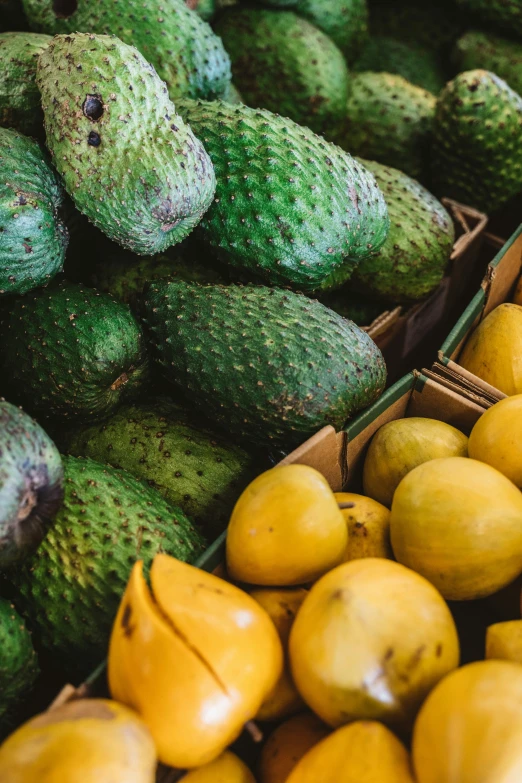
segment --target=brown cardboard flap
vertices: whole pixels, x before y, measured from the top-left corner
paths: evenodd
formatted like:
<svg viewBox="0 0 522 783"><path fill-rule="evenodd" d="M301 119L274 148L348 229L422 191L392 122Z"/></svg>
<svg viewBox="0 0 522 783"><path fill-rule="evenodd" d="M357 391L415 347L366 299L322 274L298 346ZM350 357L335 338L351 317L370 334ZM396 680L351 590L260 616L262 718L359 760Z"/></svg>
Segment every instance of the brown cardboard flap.
<svg viewBox="0 0 522 783"><path fill-rule="evenodd" d="M386 311L377 317L369 327L361 327L375 340L389 330L399 321L402 311L402 307L399 306L390 311Z"/></svg>
<svg viewBox="0 0 522 783"><path fill-rule="evenodd" d="M432 378L445 387L464 395L469 399L478 402L480 406L489 407L499 401L497 391L481 380L481 386L471 380L472 376L468 373L469 378L465 378L459 370L459 366L451 361L448 366L437 361L430 370L423 369L423 374L427 377Z"/></svg>
<svg viewBox="0 0 522 783"><path fill-rule="evenodd" d="M477 402L466 398L459 391L445 387L439 383L435 378L428 378L419 391L416 387L413 391L407 413L410 416L433 418L446 422L468 434L478 419L485 412L485 407Z"/></svg>
<svg viewBox="0 0 522 783"><path fill-rule="evenodd" d="M469 245L474 242L476 238L483 234L488 222L488 217L486 214L448 198L441 198L443 204L450 213L457 225L461 227L463 233L456 239L450 259L452 262L459 259L466 251Z"/></svg>
<svg viewBox="0 0 522 783"><path fill-rule="evenodd" d="M470 372L454 361L449 361L446 367L461 378L460 382L463 389L470 390L487 401L490 406L498 401L507 397L503 392L487 383L482 379Z"/></svg>
<svg viewBox="0 0 522 783"><path fill-rule="evenodd" d="M344 461L343 454L345 446L346 433L342 432L337 433L333 427L327 425L307 441L285 457L278 465L297 464L309 465L320 471L327 479L334 492L342 491L343 481L342 465Z"/></svg>
<svg viewBox="0 0 522 783"><path fill-rule="evenodd" d="M483 318L500 304L509 300L513 288L520 274L522 259L522 233L508 249L498 265L489 267L484 283L487 298L483 314Z"/></svg>

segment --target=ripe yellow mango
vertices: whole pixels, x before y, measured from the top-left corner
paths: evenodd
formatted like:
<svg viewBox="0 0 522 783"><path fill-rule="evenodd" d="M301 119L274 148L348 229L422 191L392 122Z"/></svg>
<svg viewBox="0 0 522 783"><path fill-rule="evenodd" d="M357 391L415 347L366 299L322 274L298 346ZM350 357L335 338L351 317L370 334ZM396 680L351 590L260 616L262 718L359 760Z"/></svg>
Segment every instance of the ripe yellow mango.
<svg viewBox="0 0 522 783"><path fill-rule="evenodd" d="M251 591L250 596L264 609L271 618L277 630L283 649L285 657L285 663L283 672L272 691L264 701L256 717L262 721L278 720L288 716L304 708L304 704L294 685L289 667L288 656L288 642L290 631L296 615L308 592L302 588L273 589L268 588Z"/></svg>
<svg viewBox="0 0 522 783"><path fill-rule="evenodd" d="M31 719L11 735L0 747L0 782L5 783L78 783L80 779L84 783L155 783L156 755L153 740L146 726L138 716L128 708L109 700L99 699L86 699L71 702Z"/></svg>
<svg viewBox="0 0 522 783"><path fill-rule="evenodd" d="M431 461L416 468L403 479L394 496L390 521L392 546L397 560L426 577L437 587L445 598L451 600L469 600L488 596L496 592L514 580L522 571L522 493L506 477L490 466L475 460L456 457Z"/></svg>
<svg viewBox="0 0 522 783"><path fill-rule="evenodd" d="M513 620L494 624L488 627L486 635L486 659L500 659L512 661L518 663L522 663L522 620Z"/></svg>
<svg viewBox="0 0 522 783"><path fill-rule="evenodd" d="M133 707L142 717L152 733L160 760L167 765L183 769L198 767L213 761L237 738L246 722L255 717L262 703L281 675L283 660L281 644L274 626L266 612L246 593L221 579L166 555L157 555L153 562L150 574L152 593L143 578L141 561L134 567L113 628L109 653L109 685L114 698Z"/></svg>
<svg viewBox="0 0 522 783"><path fill-rule="evenodd" d="M517 783L522 780L522 666L510 662L489 660L470 664L450 674L434 689L419 712L414 731L412 750L413 762L417 783Z"/></svg>
<svg viewBox="0 0 522 783"><path fill-rule="evenodd" d="M438 458L456 456L467 456L468 438L456 428L444 422L428 418L412 417L392 421L382 426L373 437L365 459L363 471L363 485L365 494L389 508L391 507L395 490L404 476L420 464Z"/></svg>
<svg viewBox="0 0 522 783"><path fill-rule="evenodd" d="M459 663L459 643L454 621L444 600L429 582L414 572L391 560L367 558L345 563L332 571L315 584L301 607L291 631L289 649L294 682L309 707L331 726L336 727L357 719L374 719L402 729L410 727L421 702L437 682Z"/></svg>
<svg viewBox="0 0 522 783"><path fill-rule="evenodd" d="M204 766L191 771L182 779L184 783L256 783L254 776L245 764L233 753L226 751L215 760Z"/></svg>
<svg viewBox="0 0 522 783"><path fill-rule="evenodd" d="M389 729L379 722L373 721L358 721L338 729L308 752L300 761L288 778L286 783L415 783L412 774L409 754L404 746Z"/></svg>
<svg viewBox="0 0 522 783"><path fill-rule="evenodd" d="M347 545L347 528L331 489L322 474L310 467L302 465L287 465L269 470L257 477L245 490L235 506L228 529L226 551L228 572L233 579L255 585L284 586L304 584L314 581L342 561Z"/></svg>
<svg viewBox="0 0 522 783"><path fill-rule="evenodd" d="M522 488L522 393L502 400L494 405L479 418L472 431L469 440L469 457L487 463L502 473L514 483L517 487Z"/></svg>
<svg viewBox="0 0 522 783"><path fill-rule="evenodd" d="M390 513L389 509L371 498L353 493L336 493L335 497L340 506L354 504L351 508L342 508L342 513L348 528L348 545L344 557L344 561L348 561L368 557L393 558L393 552L391 547L389 523Z"/></svg>
<svg viewBox="0 0 522 783"><path fill-rule="evenodd" d="M260 783L286 783L290 773L301 759L310 749L327 736L330 732L329 728L313 713L307 712L294 717L277 727L267 740L261 752L258 777Z"/></svg>
<svg viewBox="0 0 522 783"><path fill-rule="evenodd" d="M522 307L516 304L505 303L500 305L487 315L470 336L458 360L461 366L509 396L522 393Z"/></svg>

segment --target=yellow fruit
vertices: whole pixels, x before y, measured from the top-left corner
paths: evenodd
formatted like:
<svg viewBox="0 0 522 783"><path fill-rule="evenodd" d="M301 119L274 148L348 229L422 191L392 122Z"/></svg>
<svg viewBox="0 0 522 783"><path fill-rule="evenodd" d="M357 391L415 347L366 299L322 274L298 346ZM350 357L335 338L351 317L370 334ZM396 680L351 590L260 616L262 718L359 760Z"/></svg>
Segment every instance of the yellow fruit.
<svg viewBox="0 0 522 783"><path fill-rule="evenodd" d="M410 726L423 699L439 680L459 663L459 645L455 625L446 603L431 584L417 574L391 560L366 558L341 565L316 583L303 603L291 631L289 649L294 682L307 704L329 725L336 727L357 719L376 719L402 729Z"/></svg>
<svg viewBox="0 0 522 783"><path fill-rule="evenodd" d="M506 303L500 305L487 316L472 333L462 352L458 361L461 366L509 396L522 393L522 307L514 304Z"/></svg>
<svg viewBox="0 0 522 783"><path fill-rule="evenodd" d="M353 508L342 509L342 513L348 528L348 545L343 560L348 561L368 557L394 558L390 540L389 522L390 512L386 507L374 500L365 496L351 493L336 493L335 497L339 504L353 503Z"/></svg>
<svg viewBox="0 0 522 783"><path fill-rule="evenodd" d="M469 457L487 463L502 473L521 489L522 487L522 393L502 400L493 406L482 415L475 425L471 433L469 441Z"/></svg>
<svg viewBox="0 0 522 783"><path fill-rule="evenodd" d="M99 699L88 699L74 701L31 719L10 736L0 748L0 782L5 783L92 783L155 783L156 757L153 740L146 726L138 716L126 707L109 700Z"/></svg>
<svg viewBox="0 0 522 783"><path fill-rule="evenodd" d="M357 721L336 731L317 745L304 756L288 778L286 783L414 783L408 751L389 729L375 721Z"/></svg>
<svg viewBox="0 0 522 783"><path fill-rule="evenodd" d="M413 417L392 421L382 426L373 437L364 462L363 477L364 493L390 509L396 488L404 476L419 465L434 459L453 456L467 456L468 439L462 432L448 424L434 419Z"/></svg>
<svg viewBox="0 0 522 783"><path fill-rule="evenodd" d="M486 658L491 659L500 659L512 661L518 663L522 663L522 620L514 620L506 622L497 623L488 627L486 637Z"/></svg>
<svg viewBox="0 0 522 783"><path fill-rule="evenodd" d="M303 713L292 718L279 726L268 738L262 750L259 767L259 783L286 783L289 774L304 755L314 746L328 735L330 731L326 725L313 713Z"/></svg>
<svg viewBox="0 0 522 783"><path fill-rule="evenodd" d="M134 567L114 625L109 652L109 685L114 698L135 708L148 725L156 744L160 760L167 765L183 769L202 766L217 758L240 733L245 722L255 717L263 701L281 675L283 658L279 637L270 618L250 596L227 582L166 555L157 555L153 562L150 575L152 594L143 578L141 561Z"/></svg>
<svg viewBox="0 0 522 783"><path fill-rule="evenodd" d="M522 275L518 280L513 299L513 303L518 305L522 305Z"/></svg>
<svg viewBox="0 0 522 783"><path fill-rule="evenodd" d="M343 517L327 481L317 470L303 465L289 465L272 469L260 475L247 487L236 504L229 524L226 547L228 572L233 579L255 585L282 586L304 584L313 581L342 562L347 544L347 530Z"/></svg>
<svg viewBox="0 0 522 783"><path fill-rule="evenodd" d="M184 783L256 783L255 779L248 767L236 756L233 753L226 751L214 761L204 766L190 772L182 779Z"/></svg>
<svg viewBox="0 0 522 783"><path fill-rule="evenodd" d="M418 783L517 783L522 780L522 666L506 661L483 661L467 665L449 675L432 692L421 709L415 726L412 750L414 769Z"/></svg>
<svg viewBox="0 0 522 783"><path fill-rule="evenodd" d="M451 600L469 600L488 596L506 586L522 572L522 494L507 478L490 466L475 460L460 458L447 458L426 463L416 468L403 479L394 496L390 521L392 546L397 560L426 577L437 587L445 598Z"/></svg>
<svg viewBox="0 0 522 783"><path fill-rule="evenodd" d="M285 656L285 666L282 674L271 693L267 696L256 717L260 720L265 721L282 719L304 708L303 702L297 691L293 682L289 667L287 650L290 631L296 615L308 592L302 588L288 589L263 589L251 591L250 595L267 613L273 621L279 636Z"/></svg>

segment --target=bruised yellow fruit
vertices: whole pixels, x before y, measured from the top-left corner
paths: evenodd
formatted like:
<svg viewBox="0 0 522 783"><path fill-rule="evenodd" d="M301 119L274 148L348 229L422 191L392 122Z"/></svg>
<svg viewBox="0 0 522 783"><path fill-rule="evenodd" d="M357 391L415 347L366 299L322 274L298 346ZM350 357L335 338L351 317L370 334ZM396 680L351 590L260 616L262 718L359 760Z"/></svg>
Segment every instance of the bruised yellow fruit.
<svg viewBox="0 0 522 783"><path fill-rule="evenodd" d="M237 756L227 750L215 760L204 766L190 772L182 778L183 783L256 783L254 776L248 768Z"/></svg>
<svg viewBox="0 0 522 783"><path fill-rule="evenodd" d="M331 726L336 727L357 719L374 719L402 729L410 726L421 703L427 694L442 677L459 664L459 644L455 625L447 605L435 588L424 578L391 560L367 558L344 563L316 583L303 603L291 631L289 649L294 682L309 707Z"/></svg>
<svg viewBox="0 0 522 783"><path fill-rule="evenodd" d="M246 488L235 506L228 529L226 549L228 573L235 580L257 585L280 586L304 584L313 581L342 562L347 544L347 528L331 488L321 473L306 465L289 465L274 468L260 475Z"/></svg>
<svg viewBox="0 0 522 783"><path fill-rule="evenodd" d="M167 765L183 769L202 766L218 757L239 735L245 722L255 717L262 703L281 675L283 658L281 644L274 626L266 612L246 593L221 579L166 555L156 555L150 573L152 593L144 580L141 561L134 567L113 628L109 653L109 685L114 698L133 707L147 723L156 744L160 760Z"/></svg>
<svg viewBox="0 0 522 783"><path fill-rule="evenodd" d="M426 463L416 468L403 479L394 496L390 521L392 546L397 560L426 577L437 587L445 598L451 600L468 600L489 596L507 585L522 572L522 493L506 477L490 466L472 459L448 458Z"/></svg>
<svg viewBox="0 0 522 783"><path fill-rule="evenodd" d="M329 729L315 714L307 712L293 717L275 729L266 742L261 753L258 778L260 783L286 783L289 774L307 752L330 733Z"/></svg>
<svg viewBox="0 0 522 783"><path fill-rule="evenodd" d="M72 701L32 719L15 731L0 747L0 782L5 783L79 783L120 783L155 783L156 757L154 744L148 729L139 717L126 707L106 699L86 699Z"/></svg>
<svg viewBox="0 0 522 783"><path fill-rule="evenodd" d="M348 544L343 560L348 561L368 557L393 558L390 540L389 520L390 514L389 509L373 499L353 493L336 493L335 496L340 506L352 504L351 508L342 508L342 513L348 528Z"/></svg>
<svg viewBox="0 0 522 783"><path fill-rule="evenodd" d="M488 626L486 637L486 658L491 659L501 659L515 662L522 663L522 621L521 619L498 623Z"/></svg>
<svg viewBox="0 0 522 783"><path fill-rule="evenodd" d="M490 660L470 664L449 675L432 692L421 709L414 729L412 756L417 783L517 783L522 780L522 666L511 662Z"/></svg>
<svg viewBox="0 0 522 783"><path fill-rule="evenodd" d="M448 424L434 419L413 417L389 422L381 427L374 436L371 442L365 459L363 473L363 483L364 493L382 504L390 508L396 488L404 476L419 465L437 458L455 456L467 456L468 439L462 432Z"/></svg>
<svg viewBox="0 0 522 783"><path fill-rule="evenodd" d="M464 348L458 361L461 366L509 396L522 393L522 306L506 303L498 306L481 322L471 335Z"/></svg>
<svg viewBox="0 0 522 783"><path fill-rule="evenodd" d="M282 719L304 708L304 704L293 682L288 663L288 641L291 628L296 615L308 592L302 588L274 589L267 588L251 591L250 595L267 613L271 618L279 635L285 656L285 664L283 672L271 693L266 698L257 715L257 719L266 721Z"/></svg>
<svg viewBox="0 0 522 783"><path fill-rule="evenodd" d="M487 463L502 473L514 483L517 487L522 488L522 393L502 400L494 405L481 416L472 430L469 441L469 457Z"/></svg>
<svg viewBox="0 0 522 783"><path fill-rule="evenodd" d="M517 305L522 305L522 276L520 276L517 283L513 299L513 303Z"/></svg>

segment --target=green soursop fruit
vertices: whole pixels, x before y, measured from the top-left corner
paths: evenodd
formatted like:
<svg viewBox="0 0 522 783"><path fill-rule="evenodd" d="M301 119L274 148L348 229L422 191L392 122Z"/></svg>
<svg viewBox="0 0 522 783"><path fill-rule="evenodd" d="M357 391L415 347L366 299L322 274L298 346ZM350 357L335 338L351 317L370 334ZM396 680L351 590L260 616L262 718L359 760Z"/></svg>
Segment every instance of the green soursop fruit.
<svg viewBox="0 0 522 783"><path fill-rule="evenodd" d="M0 597L0 731L10 728L14 716L19 705L29 694L39 674L39 665L30 634L26 627L23 619L16 611L14 606L7 600Z"/></svg>
<svg viewBox="0 0 522 783"><path fill-rule="evenodd" d="M383 390L386 378L385 365L379 349L365 333L321 304L293 292L262 287L204 286L181 282L159 281L149 285L144 294L143 311L149 339L156 361L165 377L182 389L188 401L219 426L249 442L290 447L303 441L328 423L339 429L354 414L374 401Z"/></svg>
<svg viewBox="0 0 522 783"><path fill-rule="evenodd" d="M0 570L24 559L38 547L61 504L63 497L63 468L58 450L44 430L28 415L10 403L0 400Z"/></svg>
<svg viewBox="0 0 522 783"><path fill-rule="evenodd" d="M68 239L68 234L59 212L63 202L63 192L57 176L39 145L16 131L0 128L0 166L3 174L0 183L0 299L2 294L20 294L45 284L62 270Z"/></svg>
<svg viewBox="0 0 522 783"><path fill-rule="evenodd" d="M431 50L383 36L373 36L368 41L360 56L354 64L353 69L358 72L370 71L378 73L385 72L401 76L412 84L416 85L435 95L439 93L447 81L444 71L436 54Z"/></svg>
<svg viewBox="0 0 522 783"><path fill-rule="evenodd" d="M328 293L321 297L321 302L338 314L362 327L369 327L373 322L377 318L386 311L393 309L395 305L379 301L342 287L334 291Z"/></svg>
<svg viewBox="0 0 522 783"><path fill-rule="evenodd" d="M105 656L113 621L134 562L142 560L147 571L156 554L163 552L191 563L202 553L205 541L179 509L171 506L153 489L147 487L132 475L92 460L68 456L63 458L65 470L65 500L52 528L34 555L10 575L16 591L14 602L30 623L37 642L70 670L77 669L84 675Z"/></svg>
<svg viewBox="0 0 522 783"><path fill-rule="evenodd" d="M138 51L113 37L76 34L55 37L39 58L37 80L42 96L47 143L67 191L80 211L110 238L138 254L153 255L181 241L199 221L211 202L215 186L214 169L201 144L177 114L164 84Z"/></svg>
<svg viewBox="0 0 522 783"><path fill-rule="evenodd" d="M338 136L333 135L331 139L353 154L397 168L414 178L422 180L428 167L429 155L436 101L432 94L394 74L366 72L354 76L348 101L346 119Z"/></svg>
<svg viewBox="0 0 522 783"><path fill-rule="evenodd" d="M123 42L136 48L156 70L160 78L165 81L172 99L182 96L212 100L222 96L230 81L230 62L221 42L206 22L182 0L112 0L23 0L23 5L32 30L53 35L76 32L117 36ZM136 73L135 89L140 78Z"/></svg>
<svg viewBox="0 0 522 783"><path fill-rule="evenodd" d="M224 437L196 424L185 409L165 398L161 398L148 403L122 407L107 421L73 430L62 442L65 451L76 456L86 456L128 471L158 490L171 504L178 506L212 539L222 532L227 525L235 503L243 489L256 476L256 466L252 457L243 449L228 442Z"/></svg>
<svg viewBox="0 0 522 783"><path fill-rule="evenodd" d="M368 34L368 13L367 0L298 0L295 10L296 13L304 17L327 34L344 54L348 62L353 62L356 58L366 42Z"/></svg>
<svg viewBox="0 0 522 783"><path fill-rule="evenodd" d="M216 0L185 0L187 7L197 13L200 17L206 21L210 21L216 13Z"/></svg>
<svg viewBox="0 0 522 783"><path fill-rule="evenodd" d="M223 101L233 105L244 103L243 98L236 86L231 82L229 87L224 94L222 98Z"/></svg>
<svg viewBox="0 0 522 783"><path fill-rule="evenodd" d="M522 94L522 43L481 31L471 30L461 37L456 43L453 56L456 67L459 72L477 69L484 69L494 73L508 84L517 94Z"/></svg>
<svg viewBox="0 0 522 783"><path fill-rule="evenodd" d="M494 74L483 70L472 70L460 74L448 84L439 97L434 126L434 140L432 160L432 174L435 192L471 205L479 209L494 212L522 190L522 98L501 79Z"/></svg>
<svg viewBox="0 0 522 783"><path fill-rule="evenodd" d="M16 129L25 134L38 137L43 136L43 115L41 107L40 93L36 84L36 74L38 57L51 41L51 36L20 32L7 32L0 35L0 125Z"/></svg>
<svg viewBox="0 0 522 783"><path fill-rule="evenodd" d="M370 20L370 31L375 35L391 37L436 52L445 59L455 41L469 25L469 17L460 10L454 0L426 0L422 3L417 0L369 0Z"/></svg>
<svg viewBox="0 0 522 783"><path fill-rule="evenodd" d="M210 103L181 101L176 106L203 143L215 166L217 180L216 197L196 233L227 264L263 278L272 284L288 285L308 292L340 284L348 279L359 260L375 253L382 246L388 231L388 220L385 202L372 176L346 153L304 128L267 111L217 102Z"/></svg>
<svg viewBox="0 0 522 783"><path fill-rule="evenodd" d="M486 27L490 26L495 29L506 32L518 38L522 38L522 3L518 0L457 0L457 4L462 10L473 17L474 21L481 23Z"/></svg>
<svg viewBox="0 0 522 783"><path fill-rule="evenodd" d="M220 35L231 58L234 82L248 105L267 109L289 118L318 132L340 121L344 114L348 91L349 75L343 55L337 47L322 31L290 11L245 8L247 9L232 9L220 16L216 24L216 31Z"/></svg>
<svg viewBox="0 0 522 783"><path fill-rule="evenodd" d="M110 415L121 402L133 400L141 393L148 379L148 362L141 328L126 305L92 289L71 283L62 282L14 300L2 325L3 369L14 399L42 418L94 420Z"/></svg>

